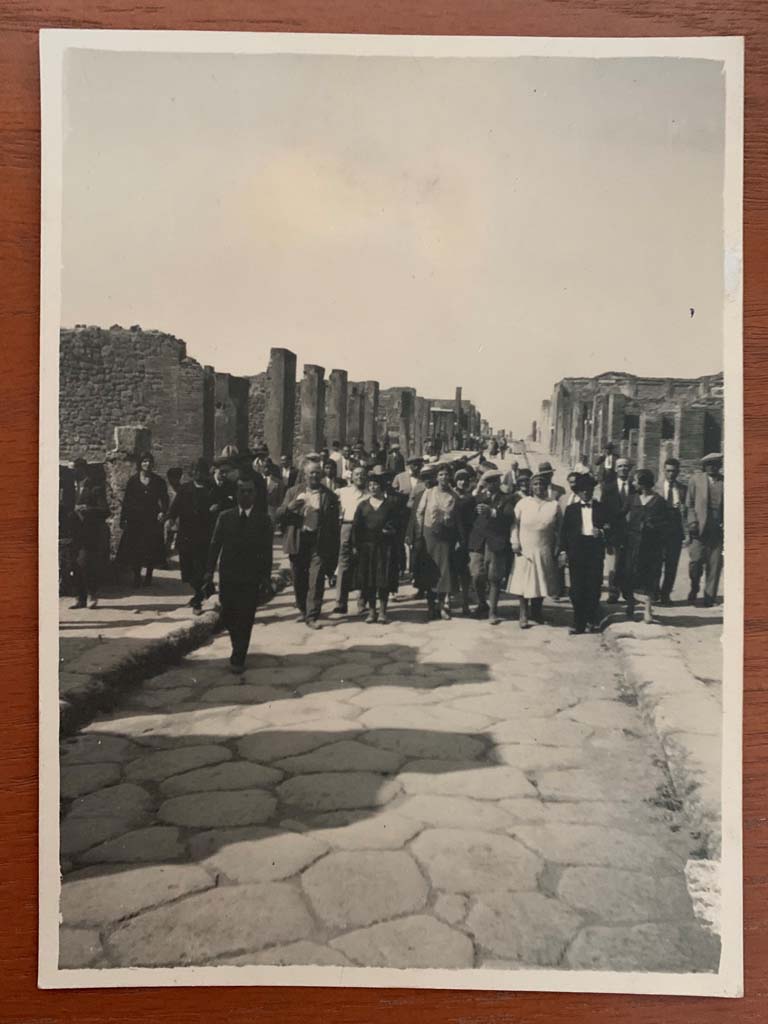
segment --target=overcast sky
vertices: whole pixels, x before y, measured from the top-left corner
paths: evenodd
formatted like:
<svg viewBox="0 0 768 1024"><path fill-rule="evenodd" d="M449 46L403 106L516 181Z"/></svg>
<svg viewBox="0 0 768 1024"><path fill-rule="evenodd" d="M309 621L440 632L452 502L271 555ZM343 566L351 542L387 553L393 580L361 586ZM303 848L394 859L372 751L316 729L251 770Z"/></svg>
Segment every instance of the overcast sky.
<svg viewBox="0 0 768 1024"><path fill-rule="evenodd" d="M67 55L62 324L135 324L167 331L187 341L189 356L236 374L263 371L272 345L291 348L303 362L348 369L350 378L413 386L426 397L448 397L459 383L493 425L523 434L560 377L624 370L640 374L694 376L722 369L722 213L724 82L720 63L690 59L428 58L142 54L72 51Z"/></svg>

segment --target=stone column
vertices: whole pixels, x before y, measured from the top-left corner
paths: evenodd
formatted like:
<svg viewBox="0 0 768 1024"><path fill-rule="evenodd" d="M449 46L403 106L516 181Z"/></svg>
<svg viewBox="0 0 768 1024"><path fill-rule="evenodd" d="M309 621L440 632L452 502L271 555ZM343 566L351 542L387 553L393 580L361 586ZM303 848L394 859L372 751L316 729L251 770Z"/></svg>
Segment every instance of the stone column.
<svg viewBox="0 0 768 1024"><path fill-rule="evenodd" d="M348 444L355 445L358 441L363 442L363 418L364 402L363 385L359 383L350 383L348 386L346 439Z"/></svg>
<svg viewBox="0 0 768 1024"><path fill-rule="evenodd" d="M326 389L326 440L329 447L335 440L344 445L347 440L348 385L348 375L346 370L333 369L329 376Z"/></svg>
<svg viewBox="0 0 768 1024"><path fill-rule="evenodd" d="M414 389L404 389L400 392L398 409L399 421L398 432L402 455L407 459L413 455L415 450L414 420L416 396Z"/></svg>
<svg viewBox="0 0 768 1024"><path fill-rule="evenodd" d="M121 534L119 525L121 506L127 482L136 470L136 459L141 452L151 451L151 433L149 429L141 426L121 426L114 429L114 448L106 453L104 467L106 498L110 513L108 523L110 527L110 547L112 558L116 554Z"/></svg>
<svg viewBox="0 0 768 1024"><path fill-rule="evenodd" d="M378 415L379 385L378 381L367 381L364 383L363 440L366 449L369 453L377 439L377 432L376 428Z"/></svg>
<svg viewBox="0 0 768 1024"><path fill-rule="evenodd" d="M294 425L296 394L296 355L288 350L280 348L271 348L268 372L269 383L264 420L264 438L272 458L276 463L281 455L292 455L294 440Z"/></svg>
<svg viewBox="0 0 768 1024"><path fill-rule="evenodd" d="M303 378L301 384L301 427L300 448L301 454L317 451L324 443L325 393L324 368L316 365L305 364Z"/></svg>
<svg viewBox="0 0 768 1024"><path fill-rule="evenodd" d="M638 468L650 468L655 474L658 461L661 439L661 416L648 413L640 413L638 448Z"/></svg>

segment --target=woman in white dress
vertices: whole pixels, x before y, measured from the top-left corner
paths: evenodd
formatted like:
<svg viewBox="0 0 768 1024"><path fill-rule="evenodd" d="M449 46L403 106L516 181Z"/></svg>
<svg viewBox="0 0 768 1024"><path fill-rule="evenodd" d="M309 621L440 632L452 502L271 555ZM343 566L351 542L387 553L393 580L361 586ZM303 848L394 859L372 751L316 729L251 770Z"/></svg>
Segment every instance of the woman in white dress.
<svg viewBox="0 0 768 1024"><path fill-rule="evenodd" d="M507 588L509 593L520 598L519 624L521 628L529 628L529 615L536 623L543 623L543 601L545 596L554 597L559 594L560 583L556 560L561 513L558 501L547 497L549 477L537 474L531 480L531 495L522 498L515 506L515 521L511 536L512 548L515 555L514 569Z"/></svg>

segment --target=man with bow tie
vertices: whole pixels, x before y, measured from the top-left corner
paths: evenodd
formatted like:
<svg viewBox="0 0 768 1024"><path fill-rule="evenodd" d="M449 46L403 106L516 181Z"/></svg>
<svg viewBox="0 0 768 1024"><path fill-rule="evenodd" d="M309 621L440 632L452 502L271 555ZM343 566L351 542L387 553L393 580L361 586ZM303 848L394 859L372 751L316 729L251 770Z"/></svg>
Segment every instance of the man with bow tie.
<svg viewBox="0 0 768 1024"><path fill-rule="evenodd" d="M562 566L567 562L570 576L570 597L574 612L574 621L569 633L576 635L597 631L601 620L600 603L603 575L606 533L610 525L603 503L593 499L596 481L589 473L579 474L573 484L573 491L578 500L567 505L564 511L558 547Z"/></svg>
<svg viewBox="0 0 768 1024"><path fill-rule="evenodd" d="M687 486L679 481L680 461L671 457L664 463L664 478L657 486L657 492L665 499L668 509L668 527L663 540L663 555L661 583L657 600L663 606L671 606L671 594L674 587L682 547L686 531L686 508Z"/></svg>

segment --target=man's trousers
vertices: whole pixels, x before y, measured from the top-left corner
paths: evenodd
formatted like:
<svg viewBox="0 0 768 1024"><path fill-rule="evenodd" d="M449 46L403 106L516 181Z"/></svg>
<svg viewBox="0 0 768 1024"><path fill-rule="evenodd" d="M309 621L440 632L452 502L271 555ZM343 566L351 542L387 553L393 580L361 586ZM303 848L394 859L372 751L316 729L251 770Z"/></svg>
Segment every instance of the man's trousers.
<svg viewBox="0 0 768 1024"><path fill-rule="evenodd" d="M600 599L603 579L604 547L602 539L584 536L577 539L568 551L568 561L570 580L570 598L574 611L574 628L582 632L588 624L598 625L600 618Z"/></svg>
<svg viewBox="0 0 768 1024"><path fill-rule="evenodd" d="M242 664L247 654L256 611L257 610L259 589L256 585L235 583L220 583L220 599L223 622L229 633L232 646L232 663Z"/></svg>
<svg viewBox="0 0 768 1024"><path fill-rule="evenodd" d="M701 537L691 541L689 549L689 574L692 592L698 593L702 577L705 576L704 594L707 599L714 601L717 596L723 561L723 543L722 532L717 528L711 529L706 527Z"/></svg>
<svg viewBox="0 0 768 1024"><path fill-rule="evenodd" d="M674 588L683 541L683 533L679 530L674 533L666 536L663 543L662 575L659 590L662 599L669 599Z"/></svg>
<svg viewBox="0 0 768 1024"><path fill-rule="evenodd" d="M298 554L290 556L293 578L296 607L308 620L317 619L320 614L323 599L325 582L323 567L318 551L317 532L302 531L300 535L300 545Z"/></svg>
<svg viewBox="0 0 768 1024"><path fill-rule="evenodd" d="M353 587L353 581L355 568L352 541L352 523L342 523L341 527L339 560L337 571L337 585L336 606L344 610L347 609L349 594Z"/></svg>

